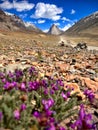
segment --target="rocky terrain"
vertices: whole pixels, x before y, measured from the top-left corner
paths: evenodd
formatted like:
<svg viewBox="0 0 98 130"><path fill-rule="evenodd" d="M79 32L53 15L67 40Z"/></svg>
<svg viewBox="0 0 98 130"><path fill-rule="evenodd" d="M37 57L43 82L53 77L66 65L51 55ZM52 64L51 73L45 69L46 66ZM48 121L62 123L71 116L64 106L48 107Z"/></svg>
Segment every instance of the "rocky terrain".
<svg viewBox="0 0 98 130"><path fill-rule="evenodd" d="M71 35L86 36L93 36L91 37L96 36L98 35L98 11L88 16L81 19L77 22L70 28L64 33Z"/></svg>
<svg viewBox="0 0 98 130"><path fill-rule="evenodd" d="M39 42L37 40L33 40L26 44L26 41L18 40L20 39L16 37L17 38L14 38L12 44L11 42L7 43L9 39L4 39L7 41L6 42L2 44L1 43L2 47L0 47L0 70L2 70L6 69L8 73L8 71L14 71L14 69L19 68L23 69L28 67L33 66L37 69L39 73L39 77L48 77L50 76L56 79L61 78L64 82L65 86L67 85L71 87L74 87L74 91L80 93L78 94L79 98L83 100L84 97L83 90L87 88L92 90L95 94L95 100L92 105L92 108L88 109L90 112L94 114L94 120L98 122L98 103L97 105L98 99L98 50L88 50L88 48L86 44L82 44L82 43L75 46L67 45L60 43L55 46L55 48L48 45L46 47L45 43ZM16 43L19 42L19 44Z"/></svg>
<svg viewBox="0 0 98 130"><path fill-rule="evenodd" d="M18 32L23 32L27 34L32 34L32 36L36 34L34 33L37 33L37 35L42 35L45 39L46 40L40 39L40 41L45 41L46 43L52 44L50 43L51 40L55 42L53 44L58 43L60 41L71 41L66 43L68 44L72 43L75 44L79 42L84 42L88 44L89 45L94 46L98 46L98 12L96 12L82 19L76 23L70 28L66 31L64 32L58 28L55 24L52 25L47 33L42 32L40 29L33 24L31 23L27 23L23 21L20 17L15 15L16 14L11 14L0 9L0 34L1 36L3 31L5 33L7 30L9 34L12 32L14 33L15 31ZM53 34L56 37L55 39L53 36ZM35 40L37 37L36 35L36 37ZM2 43L2 40L1 41Z"/></svg>
<svg viewBox="0 0 98 130"><path fill-rule="evenodd" d="M21 28L25 28L22 21L18 23L13 27L13 20L8 18L10 17L6 15L6 18L3 22L4 27L7 28L7 31L0 31L0 70L5 70L6 68L7 72L12 71L17 68L22 69L32 66L33 66L38 70L40 79L41 78L46 77L53 77L54 79L58 79L58 78L63 80L65 86L74 87L74 92L78 92L78 96L79 100L83 100L84 98L83 89L88 89L92 90L95 94L95 99L91 106L87 106L90 113L93 113L94 119L94 121L98 123L98 49L90 47L85 43L72 42L68 37L60 36L61 37L56 36L52 36L41 33L36 33L36 31L27 35L26 33L18 32L9 32L8 29L13 28L21 24ZM58 33L60 34L60 30L55 26L53 25L56 30L57 33L54 32L56 31L49 31L53 34L57 34ZM6 14L5 13L4 15L2 11L0 11L0 16L2 13L2 17L0 18L0 23L2 23L2 19ZM7 25L7 21L10 21L8 20L12 20L11 25L9 28ZM98 45L98 41L94 44ZM80 23L81 25L81 20Z"/></svg>
<svg viewBox="0 0 98 130"><path fill-rule="evenodd" d="M71 27L62 34L62 36L67 37L69 37L69 39L74 41L75 42L79 42L83 41L89 44L90 46L90 44L94 46L98 46L98 11L94 13L93 13L90 15L83 18L78 21Z"/></svg>
<svg viewBox="0 0 98 130"><path fill-rule="evenodd" d="M0 30L13 31L29 31L42 32L41 30L34 25L33 24L24 22L21 18L14 14L12 14L5 12L4 11L0 9Z"/></svg>
<svg viewBox="0 0 98 130"><path fill-rule="evenodd" d="M14 71L12 70L15 68L22 68L32 66L32 65L39 69L41 75L39 76L52 76L56 78L61 77L65 82L66 83L71 83L76 85L79 90L79 91L84 88L81 87L84 86L90 88L94 91L96 92L96 97L98 98L97 94L98 78L98 51L96 50L88 50L87 46L82 46L82 42L81 44L74 47L70 45L65 45L61 43L57 44L55 47L55 48L48 45L45 45L45 43L39 42L36 40L28 41L32 43L30 43L26 44L26 41L22 41L16 38L17 39L13 39L13 43L12 41L8 43L8 39L4 39L6 40L5 44L1 44L2 47L0 47L0 67L1 69L5 68L8 70ZM16 43L19 42L19 44Z"/></svg>

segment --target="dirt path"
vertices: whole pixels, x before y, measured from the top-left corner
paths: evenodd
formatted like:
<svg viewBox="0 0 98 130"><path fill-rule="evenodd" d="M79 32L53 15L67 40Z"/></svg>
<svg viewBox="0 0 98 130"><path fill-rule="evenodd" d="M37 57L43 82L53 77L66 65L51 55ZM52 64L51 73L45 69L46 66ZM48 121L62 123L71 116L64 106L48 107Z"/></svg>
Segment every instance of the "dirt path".
<svg viewBox="0 0 98 130"><path fill-rule="evenodd" d="M62 36L60 36L60 40L59 43L63 41L64 43L68 45L69 44L74 47L75 45L76 47L76 44L71 42L70 40L67 40L67 38ZM88 49L91 50L98 50L98 47L94 46L88 46Z"/></svg>
<svg viewBox="0 0 98 130"><path fill-rule="evenodd" d="M88 46L88 49L91 50L98 50L98 47L92 46Z"/></svg>

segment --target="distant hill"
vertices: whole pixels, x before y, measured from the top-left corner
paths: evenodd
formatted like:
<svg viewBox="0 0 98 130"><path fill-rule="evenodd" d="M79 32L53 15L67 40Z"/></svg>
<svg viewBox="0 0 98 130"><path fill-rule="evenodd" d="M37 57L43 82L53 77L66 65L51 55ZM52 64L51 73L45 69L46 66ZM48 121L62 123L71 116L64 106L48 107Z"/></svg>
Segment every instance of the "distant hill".
<svg viewBox="0 0 98 130"><path fill-rule="evenodd" d="M54 23L50 28L48 32L48 34L57 35L61 34L62 33L64 32L58 28Z"/></svg>
<svg viewBox="0 0 98 130"><path fill-rule="evenodd" d="M65 32L63 33L70 36L75 36L90 37L94 37L92 36L98 37L98 11L94 13L84 18L83 18L76 23Z"/></svg>
<svg viewBox="0 0 98 130"><path fill-rule="evenodd" d="M24 22L21 18L14 14L9 13L5 12L4 11L0 9L0 30L4 30L15 31L29 31L42 32L42 31L33 24Z"/></svg>

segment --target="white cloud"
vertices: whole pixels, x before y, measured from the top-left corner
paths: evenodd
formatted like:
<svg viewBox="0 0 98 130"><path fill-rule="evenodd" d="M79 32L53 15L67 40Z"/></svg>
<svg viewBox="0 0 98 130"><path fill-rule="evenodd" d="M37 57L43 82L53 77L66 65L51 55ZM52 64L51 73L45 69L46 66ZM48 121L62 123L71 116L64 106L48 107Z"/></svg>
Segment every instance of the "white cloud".
<svg viewBox="0 0 98 130"><path fill-rule="evenodd" d="M7 9L12 9L13 8L13 4L7 0L8 1L4 1L4 2L0 4L0 8Z"/></svg>
<svg viewBox="0 0 98 130"><path fill-rule="evenodd" d="M75 14L76 12L73 8L71 11L71 14Z"/></svg>
<svg viewBox="0 0 98 130"><path fill-rule="evenodd" d="M27 14L23 13L25 14L20 14L19 17L21 17L23 19L27 17Z"/></svg>
<svg viewBox="0 0 98 130"><path fill-rule="evenodd" d="M12 1L14 2L11 2L8 0L5 1L3 0L3 3L0 4L0 8L5 9L15 9L20 12L22 11L31 10L34 6L34 4L33 3L29 3L28 1L23 0L18 2L15 0Z"/></svg>
<svg viewBox="0 0 98 130"><path fill-rule="evenodd" d="M27 2L29 1L23 1L25 0L19 2L13 1L14 8L18 11L21 12L21 11L30 10L34 7L34 4L30 3Z"/></svg>
<svg viewBox="0 0 98 130"><path fill-rule="evenodd" d="M40 24L45 23L45 20L38 20L39 25Z"/></svg>
<svg viewBox="0 0 98 130"><path fill-rule="evenodd" d="M64 31L65 31L70 28L73 24L69 23L62 28L60 29Z"/></svg>
<svg viewBox="0 0 98 130"><path fill-rule="evenodd" d="M58 8L56 5L52 4L47 4L43 3L39 2L41 3L37 3L36 8L35 14L34 14L30 17L35 18L45 18L50 19L54 21L58 20L62 17L60 15L63 11L63 9L62 8Z"/></svg>
<svg viewBox="0 0 98 130"><path fill-rule="evenodd" d="M70 22L71 20L65 17L62 17L62 20L65 21Z"/></svg>
<svg viewBox="0 0 98 130"><path fill-rule="evenodd" d="M61 24L59 23L53 23L58 26Z"/></svg>
<svg viewBox="0 0 98 130"><path fill-rule="evenodd" d="M34 21L27 21L29 22L25 22L29 25L33 25L37 23L36 21L32 22Z"/></svg>

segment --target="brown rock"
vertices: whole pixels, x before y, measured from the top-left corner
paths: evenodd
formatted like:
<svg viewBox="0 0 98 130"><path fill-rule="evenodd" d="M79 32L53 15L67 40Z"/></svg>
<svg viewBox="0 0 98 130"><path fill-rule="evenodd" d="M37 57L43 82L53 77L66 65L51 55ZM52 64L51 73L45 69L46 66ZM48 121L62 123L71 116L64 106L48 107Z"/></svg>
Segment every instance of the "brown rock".
<svg viewBox="0 0 98 130"><path fill-rule="evenodd" d="M94 78L95 81L98 82L98 78Z"/></svg>
<svg viewBox="0 0 98 130"><path fill-rule="evenodd" d="M45 74L45 76L49 76L48 77L52 76L52 72L48 72L48 70Z"/></svg>
<svg viewBox="0 0 98 130"><path fill-rule="evenodd" d="M84 81L87 87L89 88L94 92L96 92L98 89L98 82L91 80L88 78L84 78Z"/></svg>
<svg viewBox="0 0 98 130"><path fill-rule="evenodd" d="M68 88L75 89L70 93L73 94L77 92L78 94L77 95L81 97L83 100L85 98L84 94L81 92L80 88L77 83L65 83L65 85L64 89L66 90L67 89L66 86L68 86Z"/></svg>
<svg viewBox="0 0 98 130"><path fill-rule="evenodd" d="M61 73L62 72L69 70L69 66L70 68L69 64L64 63L60 62L62 63L59 62L58 63L57 61L55 66L59 69L60 69Z"/></svg>
<svg viewBox="0 0 98 130"><path fill-rule="evenodd" d="M74 67L76 69L80 69L81 67L82 66L78 63L76 63Z"/></svg>
<svg viewBox="0 0 98 130"><path fill-rule="evenodd" d="M35 66L39 65L38 64L38 62L32 62L31 64Z"/></svg>
<svg viewBox="0 0 98 130"><path fill-rule="evenodd" d="M95 94L95 98L98 99L98 94Z"/></svg>

